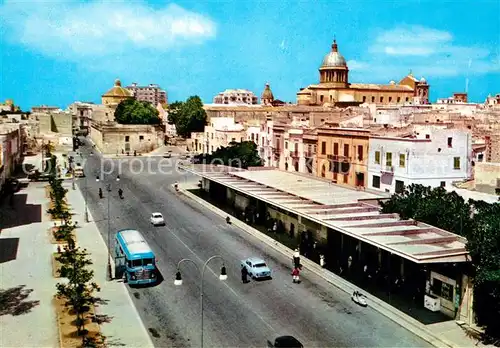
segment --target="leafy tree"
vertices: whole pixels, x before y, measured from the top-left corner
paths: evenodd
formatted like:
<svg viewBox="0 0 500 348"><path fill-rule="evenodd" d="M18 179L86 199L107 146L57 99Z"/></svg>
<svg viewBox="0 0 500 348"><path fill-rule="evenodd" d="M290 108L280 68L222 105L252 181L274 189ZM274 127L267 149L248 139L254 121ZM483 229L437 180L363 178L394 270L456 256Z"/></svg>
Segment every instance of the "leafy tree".
<svg viewBox="0 0 500 348"><path fill-rule="evenodd" d="M178 122L180 111L184 103L181 101L177 101L173 103L171 103L168 107L168 123L176 125Z"/></svg>
<svg viewBox="0 0 500 348"><path fill-rule="evenodd" d="M66 299L66 306L70 307L77 317L76 323L78 335L85 335L85 314L89 308L95 301L94 292L99 291L99 287L96 283L92 281L94 273L86 267L92 265L92 261L88 258L89 254L85 249L79 249L71 238L69 242L62 253L56 258L62 265L59 271L61 276L67 278L68 282L63 284L61 283L56 284L57 294Z"/></svg>
<svg viewBox="0 0 500 348"><path fill-rule="evenodd" d="M198 96L191 96L184 102L175 102L170 105L169 110L169 122L176 125L177 134L183 137L189 137L192 132L202 132L205 128L207 114L203 108L203 104L201 100Z"/></svg>
<svg viewBox="0 0 500 348"><path fill-rule="evenodd" d="M467 248L472 260L474 292L474 309L477 323L485 328L486 336L500 338L500 285L500 203L489 204L483 201L470 200L467 202L455 192L448 192L442 187L432 189L421 185L411 185L402 193L393 195L390 200L382 203L382 213L398 213L402 219L412 218L463 236L467 238Z"/></svg>
<svg viewBox="0 0 500 348"><path fill-rule="evenodd" d="M62 223L53 234L55 239L59 241L68 241L68 240L73 238L72 232L76 229L77 225L77 224L71 221L71 214L68 212L63 212L62 217Z"/></svg>
<svg viewBox="0 0 500 348"><path fill-rule="evenodd" d="M220 164L247 169L248 167L261 166L264 164L258 153L257 146L253 141L245 141L240 143L236 142L232 142L228 147L222 147L218 149L210 155L208 154L202 154L195 157L195 161L210 164Z"/></svg>
<svg viewBox="0 0 500 348"><path fill-rule="evenodd" d="M470 211L470 206L466 203L464 199L455 192L448 192L444 188L440 187L432 189L421 185L410 185L403 193L394 195L386 202L382 202L382 213L388 213L397 212L403 220L411 218L430 224L460 235L465 236L465 232L471 228L472 221ZM442 208L446 205L446 209Z"/></svg>
<svg viewBox="0 0 500 348"><path fill-rule="evenodd" d="M159 113L158 111L151 103L130 98L122 101L118 105L115 111L114 116L116 121L121 124L160 124Z"/></svg>
<svg viewBox="0 0 500 348"><path fill-rule="evenodd" d="M488 204L482 201L475 201L472 203L475 208L474 223L474 227L467 235L468 241L467 248L471 257L474 270L474 308L478 325L485 327L485 332L488 336L493 337L500 338L500 295L500 203L492 204Z"/></svg>
<svg viewBox="0 0 500 348"><path fill-rule="evenodd" d="M66 208L64 200L67 190L63 188L62 183L62 179L59 179L51 175L49 179L50 189L51 187L50 193L50 197L53 204L52 208L47 210L47 213L51 214L53 218L56 218L64 220L70 215Z"/></svg>

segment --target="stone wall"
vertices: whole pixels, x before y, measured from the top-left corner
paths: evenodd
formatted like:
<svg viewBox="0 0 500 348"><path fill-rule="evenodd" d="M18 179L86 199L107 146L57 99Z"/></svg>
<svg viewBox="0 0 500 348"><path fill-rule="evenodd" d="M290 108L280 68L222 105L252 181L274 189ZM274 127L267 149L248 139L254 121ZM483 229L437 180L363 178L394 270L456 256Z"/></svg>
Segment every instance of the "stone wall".
<svg viewBox="0 0 500 348"><path fill-rule="evenodd" d="M70 113L56 112L38 112L34 113L30 116L30 119L34 119L38 121L40 136L48 133L58 133L66 135L72 135L72 126L73 118Z"/></svg>
<svg viewBox="0 0 500 348"><path fill-rule="evenodd" d="M72 133L72 125L73 119L71 114L67 113L53 113L51 114L52 120L52 131L58 133L71 135Z"/></svg>
<svg viewBox="0 0 500 348"><path fill-rule="evenodd" d="M90 136L95 145L102 153L111 154L132 154L135 150L138 154L147 153L163 145L164 141L164 134L161 127L146 125L124 125L111 122L104 124L95 124L91 126Z"/></svg>
<svg viewBox="0 0 500 348"><path fill-rule="evenodd" d="M31 116L35 118L38 122L40 135L41 134L45 134L51 132L52 126L52 121L51 117L49 113L33 113Z"/></svg>
<svg viewBox="0 0 500 348"><path fill-rule="evenodd" d="M480 162L475 164L475 189L478 191L487 193L491 194L495 194L495 190L500 188L500 163L494 163Z"/></svg>

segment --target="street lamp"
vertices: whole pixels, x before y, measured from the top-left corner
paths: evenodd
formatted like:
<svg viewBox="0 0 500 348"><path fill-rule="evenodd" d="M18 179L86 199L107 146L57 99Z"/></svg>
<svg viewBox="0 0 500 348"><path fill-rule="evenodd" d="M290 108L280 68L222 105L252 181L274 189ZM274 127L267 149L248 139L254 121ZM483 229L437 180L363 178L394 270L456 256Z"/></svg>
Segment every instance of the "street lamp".
<svg viewBox="0 0 500 348"><path fill-rule="evenodd" d="M111 236L110 215L110 197L112 189L111 187L111 183L106 184L107 198L107 220L108 224L107 233L108 255L107 270L107 280L109 281L113 279L112 277L111 260L112 257L111 252ZM117 182L120 181L120 177L121 176L117 175L116 180ZM99 182L100 180L99 176L96 176L96 182Z"/></svg>
<svg viewBox="0 0 500 348"><path fill-rule="evenodd" d="M228 278L224 260L222 256L214 255L207 260L202 267L201 271L196 262L190 259L183 259L178 263L176 276L174 281L174 285L178 286L182 285L182 278L180 268L181 263L185 262L189 262L194 264L200 274L201 279L200 294L201 319L201 323L200 330L201 328L200 344L201 348L203 348L204 344L203 333L204 312L203 297L204 299L203 292L203 286L204 274L207 267L210 261L217 258L222 260L222 264L221 271L219 276L219 280L224 281Z"/></svg>

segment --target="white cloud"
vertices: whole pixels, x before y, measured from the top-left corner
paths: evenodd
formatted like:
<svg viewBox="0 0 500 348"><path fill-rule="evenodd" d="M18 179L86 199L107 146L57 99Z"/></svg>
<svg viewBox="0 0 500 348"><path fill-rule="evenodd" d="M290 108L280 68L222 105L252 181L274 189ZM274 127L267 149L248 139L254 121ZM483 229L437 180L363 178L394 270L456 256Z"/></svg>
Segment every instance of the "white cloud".
<svg viewBox="0 0 500 348"><path fill-rule="evenodd" d="M111 2L57 2L30 3L8 2L0 6L0 15L3 19L5 36L14 42L18 42L40 53L50 56L76 60L87 57L94 58L119 55L140 50L163 52L176 47L188 44L196 44L215 37L216 33L216 25L210 18L184 9L174 4L155 9L141 2Z"/></svg>
<svg viewBox="0 0 500 348"><path fill-rule="evenodd" d="M354 62L355 64L349 66L353 73L360 72L370 72L370 78L387 78L396 79L407 73L411 69L420 76L426 76L427 78L494 73L500 73L499 52L491 52L486 48L478 46L464 46L456 45L452 33L416 25L418 26L402 26L378 33L366 55L366 61L362 59Z"/></svg>

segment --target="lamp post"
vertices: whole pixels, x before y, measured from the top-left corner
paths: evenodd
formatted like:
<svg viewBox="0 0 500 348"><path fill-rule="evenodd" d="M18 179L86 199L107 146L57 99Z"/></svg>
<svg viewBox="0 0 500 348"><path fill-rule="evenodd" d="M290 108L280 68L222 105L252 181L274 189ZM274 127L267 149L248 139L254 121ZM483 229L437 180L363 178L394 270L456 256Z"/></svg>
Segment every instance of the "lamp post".
<svg viewBox="0 0 500 348"><path fill-rule="evenodd" d="M107 268L107 272L106 276L108 281L112 280L111 258L111 239L110 212L110 197L112 189L111 188L111 183L107 183L109 184L106 184L107 198L107 222L108 226L107 231L108 256ZM116 180L117 182L120 181L120 177L121 176L117 175ZM99 176L96 176L96 182L99 182L100 180Z"/></svg>
<svg viewBox="0 0 500 348"><path fill-rule="evenodd" d="M89 221L88 208L87 203L88 205L88 186L87 175L85 175L85 186L84 203L84 217L86 222L88 223Z"/></svg>
<svg viewBox="0 0 500 348"><path fill-rule="evenodd" d="M227 280L227 274L225 264L223 257L218 255L214 255L206 261L201 269L198 267L197 263L190 259L183 259L178 263L176 277L174 283L177 287L178 286L182 285L182 279L180 269L180 265L184 262L189 262L194 264L200 274L201 279L200 292L201 323L200 330L201 330L200 337L200 344L201 348L205 347L204 346L203 324L204 320L203 290L204 276L205 271L208 265L212 260L217 258L222 260L221 272L218 278L222 281Z"/></svg>

